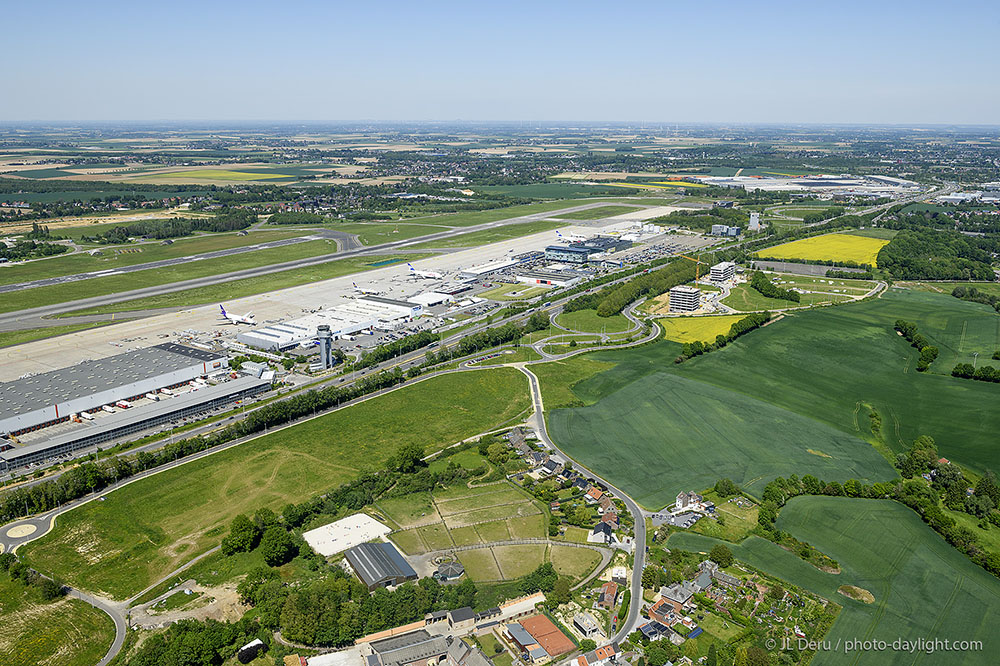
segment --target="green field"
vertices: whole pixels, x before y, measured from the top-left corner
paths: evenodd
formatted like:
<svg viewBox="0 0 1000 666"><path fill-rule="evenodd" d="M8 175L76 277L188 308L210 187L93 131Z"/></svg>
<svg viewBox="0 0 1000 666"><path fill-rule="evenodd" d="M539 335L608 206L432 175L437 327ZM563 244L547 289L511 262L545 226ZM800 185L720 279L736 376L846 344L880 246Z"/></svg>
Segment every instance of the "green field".
<svg viewBox="0 0 1000 666"><path fill-rule="evenodd" d="M1000 635L995 630L995 618L1000 611L1000 581L971 562L925 525L914 512L896 502L828 497L804 497L792 499L780 514L778 526L836 559L842 569L840 574L824 573L773 544L753 536L732 549L738 559L841 604L843 609L825 640L843 643L850 640L941 639L982 641L984 649L960 653L912 654L891 651L818 652L812 662L820 666L846 664L871 665L936 664L994 664L1000 645ZM707 552L715 541L688 533L678 533L670 537L668 546ZM854 601L836 592L840 585L854 585L870 591L876 599L872 605Z"/></svg>
<svg viewBox="0 0 1000 666"><path fill-rule="evenodd" d="M569 455L602 474L645 507L657 509L665 505L682 490L701 489L726 476L753 492L761 489L773 477L808 472L825 479L864 478L874 482L894 477L896 473L867 442L749 395L735 401L730 391L660 370L677 355L678 344L663 342L637 349L600 353L597 358L617 358L621 365L575 387L575 394L601 394L599 401L591 406L553 411L549 413L550 435ZM629 446L615 446L609 442L627 442Z"/></svg>
<svg viewBox="0 0 1000 666"><path fill-rule="evenodd" d="M0 348L22 344L36 340L62 335L105 325L111 322L95 322L93 323L83 323L32 329L26 329L0 332Z"/></svg>
<svg viewBox="0 0 1000 666"><path fill-rule="evenodd" d="M102 658L110 647L115 634L114 624L106 614L79 600L67 598L51 603L43 602L37 590L13 581L4 573L0 578L0 619L4 628L0 633L0 663L11 665L56 666L92 666Z"/></svg>
<svg viewBox="0 0 1000 666"><path fill-rule="evenodd" d="M305 235L302 231L286 232L268 232L252 232L245 237L234 234L215 234L175 240L173 244L164 246L158 241L150 243L132 244L124 246L99 246L102 255L94 256L85 251L31 262L3 265L0 269L0 284L10 284L73 274L110 270L133 265L252 245ZM244 261L255 255L248 253L238 255ZM247 263L248 267L257 264Z"/></svg>
<svg viewBox="0 0 1000 666"><path fill-rule="evenodd" d="M560 363L534 366L542 382L552 437L571 454L650 506L664 502L680 489L698 488L732 472L754 491L776 475L812 473L829 479L862 478L885 481L896 474L864 440L874 440L869 424L870 405L880 412L885 451L902 452L919 434L934 436L942 455L980 472L996 465L994 432L1000 431L1000 410L992 409L1000 396L998 385L948 377L953 362L966 359L975 347L987 358L997 346L997 314L987 306L960 301L949 296L909 291L892 291L881 298L854 304L799 312L739 339L724 349L674 366L679 345L663 342L632 350L600 352ZM915 372L917 352L891 330L896 318L911 321L941 349L941 356L927 373ZM589 407L551 411L574 401ZM608 371L593 360L618 364ZM629 446L612 446L609 442L629 442Z"/></svg>
<svg viewBox="0 0 1000 666"><path fill-rule="evenodd" d="M18 553L41 571L51 572L76 585L120 600L134 594L198 554L218 544L233 516L267 506L278 511L285 503L300 501L356 477L361 470L375 469L401 446L412 442L432 451L509 421L529 407L526 384L514 368L444 375L271 434L184 466L141 480L59 517L52 533L22 548Z"/></svg>
<svg viewBox="0 0 1000 666"><path fill-rule="evenodd" d="M547 292L550 288L521 283L514 284L501 284L487 291L483 292L478 295L484 298L501 301L523 300L532 298Z"/></svg>
<svg viewBox="0 0 1000 666"><path fill-rule="evenodd" d="M313 266L282 271L259 276L136 299L121 301L112 304L74 311L61 316L69 317L171 307L186 307L244 297L365 271L386 263L414 261L430 255L424 254L380 255L336 260ZM31 291L40 291L50 287L44 287Z"/></svg>
<svg viewBox="0 0 1000 666"><path fill-rule="evenodd" d="M809 306L824 303L842 302L849 299L848 295L832 293L821 293L801 294L800 302L765 297L748 284L741 284L732 288L730 295L720 301L725 305L744 312L752 311L775 310Z"/></svg>
<svg viewBox="0 0 1000 666"><path fill-rule="evenodd" d="M603 194L613 196L619 193L612 188L607 188L603 191L592 186L582 185L571 183L536 183L532 184L499 186L472 186L471 189L484 194L500 194L515 197L524 197L542 199L566 199L590 197Z"/></svg>
<svg viewBox="0 0 1000 666"><path fill-rule="evenodd" d="M561 313L556 318L556 323L570 330L587 333L617 333L626 331L634 324L621 314L608 317L601 317L597 315L595 310L588 309Z"/></svg>
<svg viewBox="0 0 1000 666"><path fill-rule="evenodd" d="M456 555L465 568L470 579L477 582L494 582L517 579L531 572L542 562L551 562L558 573L575 581L582 579L592 572L601 561L601 555L595 550L555 544L526 544L524 545L509 545L461 551Z"/></svg>
<svg viewBox="0 0 1000 666"><path fill-rule="evenodd" d="M368 246L377 245L394 241L405 240L448 230L449 227L438 225L409 223L357 223L343 222L324 226L331 229L357 235L362 244Z"/></svg>
<svg viewBox="0 0 1000 666"><path fill-rule="evenodd" d="M476 247L552 230L567 226L565 223L548 221L535 221L530 222L511 224L500 227L467 233L441 240L434 240L412 246L417 249L428 248L469 247Z"/></svg>
<svg viewBox="0 0 1000 666"><path fill-rule="evenodd" d="M578 220L592 220L615 216L635 211L637 209L629 206L609 205L579 211L560 214L557 216L561 219Z"/></svg>
<svg viewBox="0 0 1000 666"><path fill-rule="evenodd" d="M170 266L118 275L103 276L71 283L31 288L5 294L0 304L0 312L6 312L121 292L129 290L168 284L191 279L222 274L239 270L334 253L337 247L333 240L316 240L243 254L178 264Z"/></svg>

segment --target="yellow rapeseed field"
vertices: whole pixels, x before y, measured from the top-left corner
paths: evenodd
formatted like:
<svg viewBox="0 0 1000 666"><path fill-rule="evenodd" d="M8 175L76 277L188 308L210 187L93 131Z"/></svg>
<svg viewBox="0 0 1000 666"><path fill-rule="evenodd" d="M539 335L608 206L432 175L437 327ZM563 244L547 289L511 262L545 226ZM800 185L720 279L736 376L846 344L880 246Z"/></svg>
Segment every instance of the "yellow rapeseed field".
<svg viewBox="0 0 1000 666"><path fill-rule="evenodd" d="M697 341L706 342L714 342L717 335L724 335L728 333L732 325L747 315L741 314L737 315L705 316L688 316L661 318L656 321L663 328L666 339L684 343Z"/></svg>
<svg viewBox="0 0 1000 666"><path fill-rule="evenodd" d="M859 236L841 233L833 233L790 242L759 251L756 256L780 259L850 261L875 266L878 253L882 247L889 243L889 240Z"/></svg>

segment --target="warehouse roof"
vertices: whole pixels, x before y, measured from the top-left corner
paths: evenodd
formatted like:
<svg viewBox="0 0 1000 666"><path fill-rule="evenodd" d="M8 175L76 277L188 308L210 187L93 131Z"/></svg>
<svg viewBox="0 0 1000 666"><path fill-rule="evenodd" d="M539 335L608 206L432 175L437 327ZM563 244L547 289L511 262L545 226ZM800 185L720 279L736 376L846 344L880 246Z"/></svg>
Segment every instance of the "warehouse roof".
<svg viewBox="0 0 1000 666"><path fill-rule="evenodd" d="M71 430L27 446L17 448L0 453L0 460L12 461L23 456L108 431L112 431L185 409L189 407L221 397L260 387L270 385L269 381L247 376L243 376L223 383L210 386L169 398L165 398L155 403L121 411L99 418L92 422L81 424Z"/></svg>
<svg viewBox="0 0 1000 666"><path fill-rule="evenodd" d="M364 543L347 550L345 555L354 570L366 585L370 586L388 578L405 577L416 577L416 573L404 559L392 544L386 543Z"/></svg>
<svg viewBox="0 0 1000 666"><path fill-rule="evenodd" d="M427 659L447 653L448 647L447 637L440 635L431 636L426 630L421 629L406 634L377 641L373 641L370 645L379 658L379 662L385 666L393 666L399 664L406 664Z"/></svg>
<svg viewBox="0 0 1000 666"><path fill-rule="evenodd" d="M42 407L61 403L112 388L129 384L201 363L222 359L225 355L170 343L165 343L97 360L85 361L69 367L51 371L0 384L0 413L10 416L31 412Z"/></svg>

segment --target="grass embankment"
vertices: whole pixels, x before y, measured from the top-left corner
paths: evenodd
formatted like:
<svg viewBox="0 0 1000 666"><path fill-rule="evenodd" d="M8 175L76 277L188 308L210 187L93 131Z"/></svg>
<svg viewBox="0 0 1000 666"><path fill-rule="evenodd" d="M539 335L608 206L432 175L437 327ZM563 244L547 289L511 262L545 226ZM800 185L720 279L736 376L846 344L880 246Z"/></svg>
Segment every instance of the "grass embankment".
<svg viewBox="0 0 1000 666"><path fill-rule="evenodd" d="M171 307L187 307L240 298L362 272L380 267L373 265L393 261L400 262L413 261L430 255L423 254L356 257L332 261L317 265L283 271L211 285L135 299L122 301L107 305L73 311L59 317L69 317Z"/></svg>
<svg viewBox="0 0 1000 666"><path fill-rule="evenodd" d="M0 663L11 665L64 666L91 666L99 661L111 646L115 633L113 622L106 614L77 599L65 598L50 603L43 601L37 588L25 586L19 582L12 581L4 574L0 579L0 617L4 626L0 636Z"/></svg>
<svg viewBox="0 0 1000 666"><path fill-rule="evenodd" d="M754 536L731 548L737 558L844 606L826 639L837 645L849 640L883 640L891 644L897 638L913 641L918 639L981 640L984 648L960 652L960 664L994 664L1000 641L993 618L1000 612L1000 582L945 542L911 510L893 501L824 497L801 497L792 499L781 511L777 526L834 558L841 566L841 574L825 573L772 543ZM894 666L913 663L913 653L888 650L855 653L852 663ZM668 547L707 552L717 541L682 531L669 537ZM870 592L875 600L870 604L838 593L838 588L848 584ZM822 665L843 663L843 653L818 651L812 663ZM937 654L926 663L952 663Z"/></svg>
<svg viewBox="0 0 1000 666"><path fill-rule="evenodd" d="M509 421L529 408L526 382L514 368L444 375L262 437L196 462L136 482L61 516L52 532L18 552L35 567L58 575L74 585L118 599L134 594L200 553L218 544L235 514L267 507L279 511L287 502L298 502L355 477L364 469L376 469L401 446L414 442L429 452Z"/></svg>

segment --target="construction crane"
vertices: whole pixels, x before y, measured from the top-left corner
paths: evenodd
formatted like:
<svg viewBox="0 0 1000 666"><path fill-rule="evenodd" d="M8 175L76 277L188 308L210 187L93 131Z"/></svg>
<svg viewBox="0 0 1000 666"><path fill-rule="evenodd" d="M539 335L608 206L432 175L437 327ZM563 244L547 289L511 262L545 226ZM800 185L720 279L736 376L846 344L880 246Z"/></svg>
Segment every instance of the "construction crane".
<svg viewBox="0 0 1000 666"><path fill-rule="evenodd" d="M677 255L688 260L695 262L696 266L696 278L695 282L697 283L700 278L700 265L703 264L707 265L707 263L700 260L700 253L697 259L683 254Z"/></svg>

